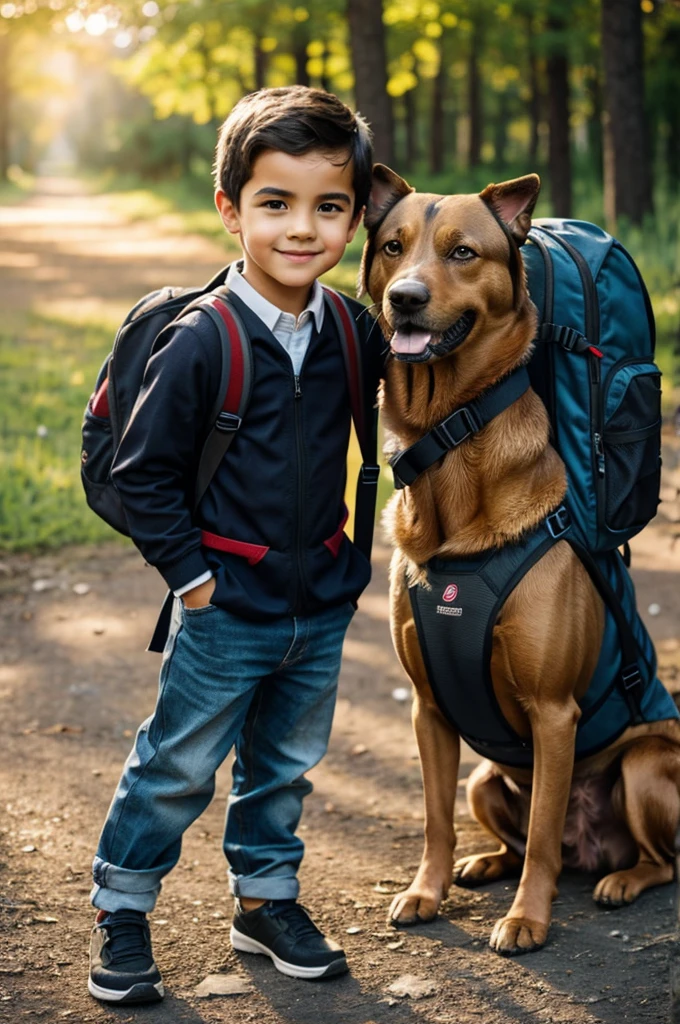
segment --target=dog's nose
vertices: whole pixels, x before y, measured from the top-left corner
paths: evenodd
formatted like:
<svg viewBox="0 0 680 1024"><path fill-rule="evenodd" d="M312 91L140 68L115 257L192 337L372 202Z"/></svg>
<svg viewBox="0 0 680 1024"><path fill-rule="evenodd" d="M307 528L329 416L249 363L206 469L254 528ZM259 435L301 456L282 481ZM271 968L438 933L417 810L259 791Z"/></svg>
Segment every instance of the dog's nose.
<svg viewBox="0 0 680 1024"><path fill-rule="evenodd" d="M413 279L404 279L393 284L388 291L388 297L392 306L399 311L413 311L419 309L428 303L431 296L427 287L420 281Z"/></svg>

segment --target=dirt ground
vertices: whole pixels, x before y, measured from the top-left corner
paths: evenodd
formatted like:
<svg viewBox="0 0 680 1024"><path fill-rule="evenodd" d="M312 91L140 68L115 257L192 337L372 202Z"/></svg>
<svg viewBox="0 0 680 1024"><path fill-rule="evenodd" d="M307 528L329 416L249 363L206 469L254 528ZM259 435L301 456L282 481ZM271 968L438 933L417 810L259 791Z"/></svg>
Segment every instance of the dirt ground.
<svg viewBox="0 0 680 1024"><path fill-rule="evenodd" d="M374 578L349 631L330 753L312 776L315 792L308 798L301 832L308 847L301 874L303 901L326 932L345 944L351 975L316 985L284 978L263 958L234 955L228 941L231 907L220 840L230 779L229 764L222 767L213 804L186 835L181 863L167 880L152 921L156 956L166 980L167 999L157 1007L108 1009L88 997L86 952L92 913L88 903L90 865L101 824L136 727L153 708L159 660L144 651L164 587L133 549L115 543L94 548L76 547L41 556L0 557L0 1020L103 1022L278 1024L483 1024L660 1022L668 1019L669 957L673 954L674 887L657 888L629 908L607 913L592 903L593 877L563 876L548 945L533 955L503 960L486 947L492 924L510 905L514 884L499 883L475 892L453 888L436 923L396 932L385 925L391 895L409 882L420 858L422 826L421 785L408 701L394 699L393 689L407 686L389 641L386 573L389 551L378 544ZM53 183L21 206L0 208L0 309L27 308L38 298L79 300L86 306L129 304L142 292L163 283L191 284L208 278L224 259L221 251L204 240L173 237L167 224L126 226L99 197L86 198L66 183ZM641 607L659 649L662 675L671 690L680 688L680 550L677 496L680 451L669 432L666 452L665 503L655 523L634 543L634 573ZM484 849L488 841L467 813L461 784L458 816L460 853ZM207 975L225 974L248 985L244 994L202 998L194 990ZM406 974L430 983L422 997L396 995L389 987ZM468 775L477 758L466 749L461 774Z"/></svg>

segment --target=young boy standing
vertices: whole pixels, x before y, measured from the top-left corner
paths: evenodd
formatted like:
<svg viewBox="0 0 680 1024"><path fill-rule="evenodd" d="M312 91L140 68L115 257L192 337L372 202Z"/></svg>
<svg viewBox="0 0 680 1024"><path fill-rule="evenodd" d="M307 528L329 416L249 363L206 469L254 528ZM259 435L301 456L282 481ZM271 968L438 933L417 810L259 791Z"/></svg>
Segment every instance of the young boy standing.
<svg viewBox="0 0 680 1024"><path fill-rule="evenodd" d="M234 746L235 759L224 841L235 908L231 938L234 949L267 954L282 973L310 979L346 972L344 951L324 937L296 900L303 845L295 833L310 785L304 775L326 752L334 707L343 640L357 599L371 576L368 561L345 536L340 544L351 411L341 345L317 278L337 264L357 228L370 189L372 160L370 134L365 122L332 95L299 86L258 91L239 102L220 130L216 163L216 205L227 231L239 236L244 258L228 268L227 287L251 341L254 367L252 396L241 427L194 516L191 510L191 487L220 376L220 341L210 317L196 309L164 333L165 344L149 361L140 396L116 457L113 474L135 542L148 562L158 568L176 597L171 634L165 648L156 710L141 726L108 813L94 862L93 905L99 909L92 935L89 991L99 999L118 1003L160 1000L164 988L153 958L146 914L154 908L162 880L179 859L182 834L211 802L216 770ZM377 332L369 338L362 305L348 301L376 369L379 364Z"/></svg>

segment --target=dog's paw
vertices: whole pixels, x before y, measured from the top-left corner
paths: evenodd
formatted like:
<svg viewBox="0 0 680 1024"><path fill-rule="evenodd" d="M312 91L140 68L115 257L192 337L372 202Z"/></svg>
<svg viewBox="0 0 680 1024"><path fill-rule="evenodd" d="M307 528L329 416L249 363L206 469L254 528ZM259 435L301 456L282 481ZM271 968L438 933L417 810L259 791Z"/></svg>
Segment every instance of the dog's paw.
<svg viewBox="0 0 680 1024"><path fill-rule="evenodd" d="M658 864L645 864L641 863L631 869L623 870L609 874L600 880L593 893L593 899L601 906L607 908L615 908L630 904L646 889L655 885L665 884L673 880L673 865L668 863Z"/></svg>
<svg viewBox="0 0 680 1024"><path fill-rule="evenodd" d="M395 896L388 912L388 922L397 927L405 927L427 922L432 920L436 917L441 900L441 895L421 889L411 887Z"/></svg>
<svg viewBox="0 0 680 1024"><path fill-rule="evenodd" d="M509 916L500 919L496 922L490 938L489 945L494 951L507 956L524 954L540 948L546 941L549 926L540 922L526 918Z"/></svg>
<svg viewBox="0 0 680 1024"><path fill-rule="evenodd" d="M462 887L474 887L516 874L521 864L520 858L508 852L495 852L487 854L468 856L457 861L454 867L454 883Z"/></svg>

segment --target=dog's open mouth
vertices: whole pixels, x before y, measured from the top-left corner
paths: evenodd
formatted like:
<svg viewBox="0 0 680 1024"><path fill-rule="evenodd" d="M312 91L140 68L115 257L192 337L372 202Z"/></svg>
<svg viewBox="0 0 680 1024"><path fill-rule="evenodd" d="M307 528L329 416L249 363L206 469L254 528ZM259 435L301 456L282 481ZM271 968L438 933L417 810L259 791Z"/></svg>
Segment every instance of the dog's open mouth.
<svg viewBox="0 0 680 1024"><path fill-rule="evenodd" d="M462 314L454 324L441 334L436 334L408 324L396 329L390 341L390 348L396 359L411 362L424 362L433 357L441 357L450 353L464 341L475 323L475 314L473 310L468 310Z"/></svg>

